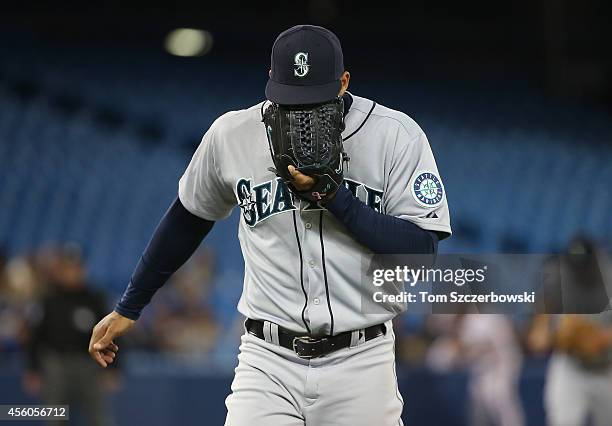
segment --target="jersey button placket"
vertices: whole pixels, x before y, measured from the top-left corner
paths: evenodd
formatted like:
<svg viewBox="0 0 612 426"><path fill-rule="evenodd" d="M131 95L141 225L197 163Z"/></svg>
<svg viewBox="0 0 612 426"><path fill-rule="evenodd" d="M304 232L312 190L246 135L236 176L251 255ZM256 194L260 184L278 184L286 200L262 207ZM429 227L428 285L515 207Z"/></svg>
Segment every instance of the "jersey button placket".
<svg viewBox="0 0 612 426"><path fill-rule="evenodd" d="M325 323L329 322L329 315L322 301L322 297L325 293L323 279L321 275L320 260L320 238L316 220L319 214L319 211L302 211L301 216L303 227L304 255L305 263L304 271L309 283L308 290L308 315L311 325L312 331L318 331Z"/></svg>

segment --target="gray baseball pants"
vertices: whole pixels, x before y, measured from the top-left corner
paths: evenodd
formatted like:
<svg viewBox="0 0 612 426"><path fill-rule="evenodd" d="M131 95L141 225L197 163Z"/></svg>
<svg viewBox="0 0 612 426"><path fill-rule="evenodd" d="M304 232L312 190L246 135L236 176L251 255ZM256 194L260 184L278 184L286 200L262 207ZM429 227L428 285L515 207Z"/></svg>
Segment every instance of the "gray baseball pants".
<svg viewBox="0 0 612 426"><path fill-rule="evenodd" d="M389 320L386 334L366 342L358 341L359 333L353 332L353 345L322 357L309 360L300 358L292 351L272 343L279 340L275 333L276 327L272 325L265 341L247 333L243 334L238 358L239 362L231 388L232 392L226 399L227 413L225 426L403 426L401 416L403 404L397 385L394 350L394 336L391 323Z"/></svg>

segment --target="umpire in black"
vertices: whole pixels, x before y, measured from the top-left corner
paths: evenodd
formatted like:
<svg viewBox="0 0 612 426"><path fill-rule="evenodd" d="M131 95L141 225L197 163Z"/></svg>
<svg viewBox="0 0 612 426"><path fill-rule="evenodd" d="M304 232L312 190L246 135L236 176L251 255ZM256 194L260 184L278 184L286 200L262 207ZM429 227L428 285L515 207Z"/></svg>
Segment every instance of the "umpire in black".
<svg viewBox="0 0 612 426"><path fill-rule="evenodd" d="M103 295L87 286L85 273L80 253L77 246L68 245L60 249L51 259L46 285L47 289L37 308L33 310L29 331L28 348L28 366L24 379L24 388L31 393L40 393L45 404L69 404L71 412L71 424L85 424L91 426L112 425L111 411L105 393L106 384L110 384L110 378L92 364L87 353L82 349L88 347L90 330L104 315L107 308ZM110 374L116 377L117 371L110 370Z"/></svg>

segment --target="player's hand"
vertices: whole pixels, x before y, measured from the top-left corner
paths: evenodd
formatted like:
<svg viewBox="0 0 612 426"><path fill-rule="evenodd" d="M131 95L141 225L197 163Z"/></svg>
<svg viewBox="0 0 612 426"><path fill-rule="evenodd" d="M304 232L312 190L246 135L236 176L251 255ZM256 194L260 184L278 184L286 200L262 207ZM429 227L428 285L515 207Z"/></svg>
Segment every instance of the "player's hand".
<svg viewBox="0 0 612 426"><path fill-rule="evenodd" d="M291 175L293 179L292 183L298 191L306 191L312 188L315 183L315 179L312 177L302 173L298 170L292 165L288 165L288 170ZM335 195L335 191L332 193L327 195L324 200L321 200L321 202L329 202Z"/></svg>
<svg viewBox="0 0 612 426"><path fill-rule="evenodd" d="M94 327L89 345L89 352L92 358L101 366L105 368L114 361L119 348L114 342L114 339L124 334L133 327L135 321L125 317L114 311L105 317Z"/></svg>
<svg viewBox="0 0 612 426"><path fill-rule="evenodd" d="M291 175L293 179L293 185L300 191L305 191L309 189L314 185L315 181L313 178L298 171L293 165L289 165L288 170Z"/></svg>

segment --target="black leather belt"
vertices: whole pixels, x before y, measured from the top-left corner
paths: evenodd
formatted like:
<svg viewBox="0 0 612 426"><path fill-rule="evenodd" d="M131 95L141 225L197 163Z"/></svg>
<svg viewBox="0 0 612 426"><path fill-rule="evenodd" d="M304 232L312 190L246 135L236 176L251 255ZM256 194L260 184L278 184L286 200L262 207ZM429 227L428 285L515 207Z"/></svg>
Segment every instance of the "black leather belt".
<svg viewBox="0 0 612 426"><path fill-rule="evenodd" d="M279 345L295 352L300 358L307 359L320 357L341 349L350 347L352 331L345 332L332 336L315 337L300 335L282 328L278 326L278 331ZM246 330L251 334L265 341L265 336L263 331L264 325L263 321L247 319L245 323ZM369 341L386 333L386 327L383 323L366 328L363 332L365 335L365 341Z"/></svg>

